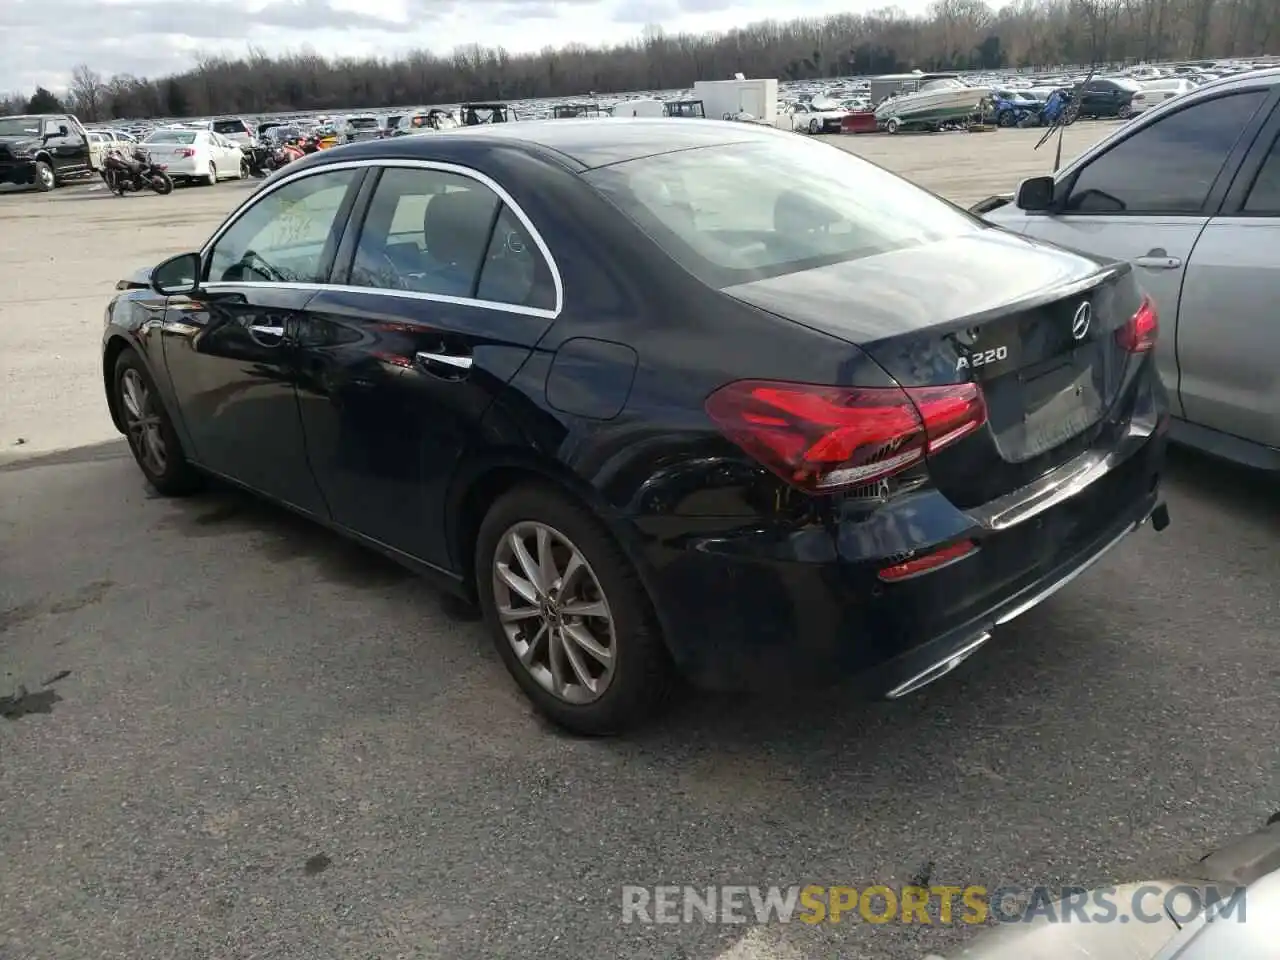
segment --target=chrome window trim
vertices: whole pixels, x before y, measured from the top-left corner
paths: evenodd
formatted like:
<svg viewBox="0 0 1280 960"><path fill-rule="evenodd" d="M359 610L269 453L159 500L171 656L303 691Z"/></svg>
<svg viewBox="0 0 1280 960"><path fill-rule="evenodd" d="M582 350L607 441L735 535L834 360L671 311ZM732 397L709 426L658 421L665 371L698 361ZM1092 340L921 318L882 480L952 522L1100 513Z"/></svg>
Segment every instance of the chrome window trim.
<svg viewBox="0 0 1280 960"><path fill-rule="evenodd" d="M236 283L218 282L201 284L201 289L252 288L330 291L369 294L483 308L508 313L556 320L564 308L563 279L557 263L544 239L527 215L504 188L489 176L471 168L443 161L387 158L335 162L296 172L255 193L237 208L198 251L202 265L209 253L226 232L254 207L276 191L299 180L335 171L374 168L402 168L432 170L467 177L487 187L510 209L528 232L551 272L555 294L554 309L539 308L486 300L437 294L352 285L321 283L253 282Z"/></svg>

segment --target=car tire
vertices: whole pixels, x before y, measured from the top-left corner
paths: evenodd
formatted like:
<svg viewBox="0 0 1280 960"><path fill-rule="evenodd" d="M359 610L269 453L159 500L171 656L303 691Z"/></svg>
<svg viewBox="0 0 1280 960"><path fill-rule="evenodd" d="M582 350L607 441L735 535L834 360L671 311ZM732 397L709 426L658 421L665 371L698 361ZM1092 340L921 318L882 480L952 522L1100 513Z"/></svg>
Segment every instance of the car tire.
<svg viewBox="0 0 1280 960"><path fill-rule="evenodd" d="M54 190L58 185L56 173L51 165L43 160L36 160L35 167L34 185L41 192L48 192Z"/></svg>
<svg viewBox="0 0 1280 960"><path fill-rule="evenodd" d="M808 132L812 135L819 135L822 131L822 123L816 118L811 118L808 127Z"/></svg>
<svg viewBox="0 0 1280 960"><path fill-rule="evenodd" d="M901 127L899 119L895 117L890 117L885 123L885 129L887 133L892 135L898 133Z"/></svg>
<svg viewBox="0 0 1280 960"><path fill-rule="evenodd" d="M1130 118L1133 114L1132 106L1128 104L1121 104L1117 110L1117 118L1124 120Z"/></svg>
<svg viewBox="0 0 1280 960"><path fill-rule="evenodd" d="M672 691L674 672L650 599L631 563L599 520L584 507L549 485L526 485L507 492L492 505L478 529L475 557L475 575L480 609L499 655L519 686L543 715L564 729L587 737L619 734L647 719ZM581 561L566 583L558 579L547 586L523 581L551 599L535 605L510 588L502 569L521 574L519 555L512 547L513 538L519 538L538 571L538 549L549 547L557 577ZM607 662L570 637L583 637L584 630L596 648L610 653ZM593 690L583 683L573 665L576 658L598 686ZM572 610L593 611L582 617ZM571 678L572 685L560 683L561 678Z"/></svg>
<svg viewBox="0 0 1280 960"><path fill-rule="evenodd" d="M208 172L203 178L203 182L205 186L214 186L217 182L217 170L216 165L211 161L208 168Z"/></svg>
<svg viewBox="0 0 1280 960"><path fill-rule="evenodd" d="M247 157L242 157L240 162L238 178L242 180L248 179L251 174L249 161Z"/></svg>
<svg viewBox="0 0 1280 960"><path fill-rule="evenodd" d="M188 461L172 422L150 374L140 356L130 347L121 352L115 364L113 383L115 405L131 451L144 476L164 496L180 496L194 492L202 486L203 477Z"/></svg>

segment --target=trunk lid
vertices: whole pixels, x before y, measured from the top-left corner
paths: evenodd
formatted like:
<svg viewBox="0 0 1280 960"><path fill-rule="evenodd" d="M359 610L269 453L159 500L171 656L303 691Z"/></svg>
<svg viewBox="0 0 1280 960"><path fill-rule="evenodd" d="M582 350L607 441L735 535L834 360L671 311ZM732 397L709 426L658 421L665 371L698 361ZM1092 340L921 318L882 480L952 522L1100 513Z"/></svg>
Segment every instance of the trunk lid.
<svg viewBox="0 0 1280 960"><path fill-rule="evenodd" d="M975 506L1015 489L1086 449L1097 440L1103 421L1123 391L1129 355L1116 341L1115 334L1142 302L1128 264L1105 262L994 229L969 236L731 287L725 293L771 312L857 344L904 387L975 381L982 385L988 412L988 428L929 460L934 482L960 507Z"/></svg>

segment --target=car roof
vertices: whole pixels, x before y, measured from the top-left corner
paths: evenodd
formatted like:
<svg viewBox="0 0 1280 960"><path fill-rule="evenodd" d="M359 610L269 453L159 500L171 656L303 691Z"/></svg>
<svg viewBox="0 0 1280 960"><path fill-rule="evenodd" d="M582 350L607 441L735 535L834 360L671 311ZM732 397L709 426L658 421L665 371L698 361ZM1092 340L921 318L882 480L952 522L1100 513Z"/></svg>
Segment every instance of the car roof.
<svg viewBox="0 0 1280 960"><path fill-rule="evenodd" d="M1258 86L1271 86L1280 81L1280 67L1251 71L1244 73L1227 75L1199 86L1196 92L1230 89L1243 89Z"/></svg>
<svg viewBox="0 0 1280 960"><path fill-rule="evenodd" d="M582 170L676 151L745 142L762 142L774 138L794 138L794 134L759 125L687 118L587 118L577 119L519 121L458 128L405 137L349 145L333 151L324 151L330 160L390 158L430 158L448 144L447 152L458 159L469 153L483 154L499 143L531 153L555 154Z"/></svg>

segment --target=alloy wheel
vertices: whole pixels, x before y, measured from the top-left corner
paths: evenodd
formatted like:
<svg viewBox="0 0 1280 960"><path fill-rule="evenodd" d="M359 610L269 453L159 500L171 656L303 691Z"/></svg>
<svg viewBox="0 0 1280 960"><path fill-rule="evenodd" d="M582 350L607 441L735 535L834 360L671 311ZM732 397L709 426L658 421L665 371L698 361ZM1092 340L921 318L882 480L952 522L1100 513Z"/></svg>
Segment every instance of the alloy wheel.
<svg viewBox="0 0 1280 960"><path fill-rule="evenodd" d="M155 476L163 475L168 465L168 453L161 429L161 418L151 391L135 369L126 369L121 377L121 398L126 429L129 441L135 453L149 473Z"/></svg>
<svg viewBox="0 0 1280 960"><path fill-rule="evenodd" d="M562 533L541 522L524 521L511 526L499 540L493 559L493 595L499 622L521 665L539 685L557 698L571 704L586 704L599 699L609 689L616 667L616 631L610 607L598 579L582 552Z"/></svg>
<svg viewBox="0 0 1280 960"><path fill-rule="evenodd" d="M55 176L51 167L44 165L38 167L41 184L45 189L51 189L55 184Z"/></svg>

